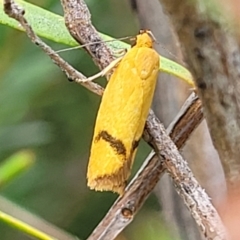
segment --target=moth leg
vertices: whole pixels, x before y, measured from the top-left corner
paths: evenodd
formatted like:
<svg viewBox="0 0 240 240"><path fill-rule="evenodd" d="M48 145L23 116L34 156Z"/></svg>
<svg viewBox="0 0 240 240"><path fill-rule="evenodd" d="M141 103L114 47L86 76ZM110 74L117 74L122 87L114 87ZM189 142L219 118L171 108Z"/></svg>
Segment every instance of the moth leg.
<svg viewBox="0 0 240 240"><path fill-rule="evenodd" d="M120 57L112 61L108 66L98 73L86 79L78 79L78 82L83 82L83 83L92 81L100 77L104 76L110 72L122 59L123 57L124 56Z"/></svg>
<svg viewBox="0 0 240 240"><path fill-rule="evenodd" d="M114 50L113 53L115 57L122 57L127 53L128 49L125 48L123 49Z"/></svg>

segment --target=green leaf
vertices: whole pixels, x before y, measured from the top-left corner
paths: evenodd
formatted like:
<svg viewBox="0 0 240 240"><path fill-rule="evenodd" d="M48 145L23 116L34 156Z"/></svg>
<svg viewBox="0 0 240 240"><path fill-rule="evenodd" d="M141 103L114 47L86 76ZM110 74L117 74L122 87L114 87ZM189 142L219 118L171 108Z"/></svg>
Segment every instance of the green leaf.
<svg viewBox="0 0 240 240"><path fill-rule="evenodd" d="M78 44L71 36L67 30L65 26L63 17L53 13L29 3L22 1L15 1L18 3L25 9L26 14L26 18L29 22L33 28L36 33L40 36L59 43L65 44L71 46L77 46ZM160 71L168 73L178 77L191 85L194 85L192 76L190 72L185 68L179 64L160 55ZM17 21L11 19L4 13L3 8L3 0L0 0L0 23L11 27L19 30L23 30ZM129 45L120 41L115 41L111 43L106 43L112 48L129 48ZM109 36L100 33L104 41L114 39Z"/></svg>
<svg viewBox="0 0 240 240"><path fill-rule="evenodd" d="M61 43L72 46L76 46L77 42L74 40L68 32L65 26L63 17L48 11L35 5L22 1L15 1L25 9L25 16L33 28L34 31L40 36L46 38L55 42ZM0 0L0 24L7 25L13 28L23 31L23 29L17 21L13 19L8 17L4 12L3 7L3 0Z"/></svg>
<svg viewBox="0 0 240 240"><path fill-rule="evenodd" d="M25 171L34 163L35 155L30 151L25 150L23 151L18 152L11 156L3 162L0 166L0 188L8 182L11 181L21 173Z"/></svg>

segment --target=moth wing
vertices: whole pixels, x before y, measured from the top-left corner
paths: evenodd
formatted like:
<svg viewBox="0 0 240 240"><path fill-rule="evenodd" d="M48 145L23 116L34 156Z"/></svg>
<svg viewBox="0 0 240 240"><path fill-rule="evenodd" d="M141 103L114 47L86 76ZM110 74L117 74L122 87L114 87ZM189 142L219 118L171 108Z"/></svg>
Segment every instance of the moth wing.
<svg viewBox="0 0 240 240"><path fill-rule="evenodd" d="M136 152L136 148L141 136L152 99L153 94L155 87L158 65L153 67L156 72L152 75L147 73L152 70L151 59L146 58L145 54L137 49L133 49L127 53L113 74L108 84L102 99L96 122L88 170L88 186L97 190L109 190L121 193L125 186L126 180L129 176L132 163ZM146 66L137 66L142 59L144 63L150 61Z"/></svg>
<svg viewBox="0 0 240 240"><path fill-rule="evenodd" d="M143 91L141 85L141 79L137 76L137 72L133 70L131 66L123 59L111 78L104 93L97 117L88 169L88 185L97 190L110 190L119 192L127 178L131 163L129 159L133 153L132 146L141 116L141 109L143 102ZM109 138L105 137L105 139L101 138L97 141L95 140L100 134L105 132ZM130 82L134 80L134 84Z"/></svg>

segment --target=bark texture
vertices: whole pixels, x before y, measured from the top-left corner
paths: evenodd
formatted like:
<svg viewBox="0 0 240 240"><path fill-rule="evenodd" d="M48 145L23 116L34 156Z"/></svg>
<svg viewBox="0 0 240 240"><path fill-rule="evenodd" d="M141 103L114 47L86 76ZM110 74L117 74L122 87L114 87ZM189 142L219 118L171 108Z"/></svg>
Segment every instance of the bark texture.
<svg viewBox="0 0 240 240"><path fill-rule="evenodd" d="M185 54L185 58L194 77L198 92L203 104L204 113L213 142L221 160L229 187L233 188L237 191L239 191L237 187L240 179L240 150L239 146L240 140L240 132L239 105L240 97L239 93L240 89L239 85L240 75L240 52L238 40L232 31L230 31L224 19L219 15L217 19L212 17L210 13L206 10L203 2L199 1L193 1L179 0L175 1L161 0L164 9L169 15L180 41Z"/></svg>

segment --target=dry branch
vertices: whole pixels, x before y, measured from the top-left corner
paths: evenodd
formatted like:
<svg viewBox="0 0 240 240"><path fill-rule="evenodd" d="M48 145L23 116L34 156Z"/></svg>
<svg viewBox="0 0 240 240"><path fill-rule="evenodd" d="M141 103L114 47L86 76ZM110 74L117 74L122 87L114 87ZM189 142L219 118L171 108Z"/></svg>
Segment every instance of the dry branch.
<svg viewBox="0 0 240 240"><path fill-rule="evenodd" d="M84 75L79 72L69 64L63 59L53 50L38 37L33 30L31 26L24 17L25 11L24 9L11 0L5 0L4 3L4 10L7 15L12 18L18 21L22 26L26 33L33 43L40 47L51 59L66 75L69 80L72 81L79 83L91 91L99 95L102 95L103 91L102 87L95 83L91 82L82 83L81 80L86 78Z"/></svg>
<svg viewBox="0 0 240 240"><path fill-rule="evenodd" d="M91 19L91 15L84 1L60 0L63 7L64 12L64 16L66 27L68 28L69 32L73 37L79 44L87 44L84 49L92 56L93 60L100 69L102 69L106 67L114 60L113 55L110 50L102 40L95 28L92 24Z"/></svg>

